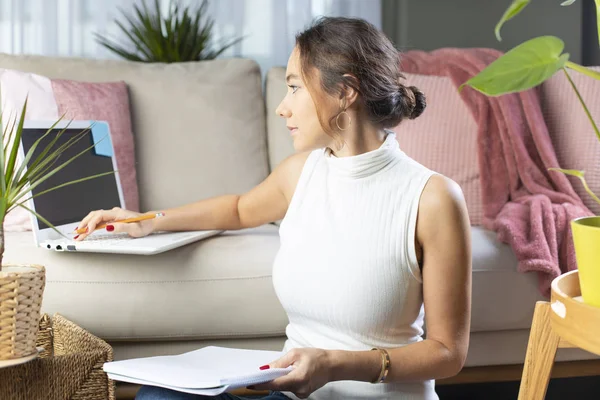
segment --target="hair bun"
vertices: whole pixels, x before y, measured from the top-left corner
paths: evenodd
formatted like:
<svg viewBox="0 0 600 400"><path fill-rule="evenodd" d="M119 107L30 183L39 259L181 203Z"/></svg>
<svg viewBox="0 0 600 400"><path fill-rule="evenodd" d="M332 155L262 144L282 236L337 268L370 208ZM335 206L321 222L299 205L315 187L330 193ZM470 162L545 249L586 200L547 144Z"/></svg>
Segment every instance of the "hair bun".
<svg viewBox="0 0 600 400"><path fill-rule="evenodd" d="M421 115L424 110L426 106L426 99L424 93L414 86L407 87L400 83L400 88L399 90L400 94L403 99L403 113L405 118L414 119Z"/></svg>
<svg viewBox="0 0 600 400"><path fill-rule="evenodd" d="M426 98L423 92L413 85L408 88L412 93L415 100L413 109L410 115L409 114L409 119L414 119L422 114L426 107Z"/></svg>

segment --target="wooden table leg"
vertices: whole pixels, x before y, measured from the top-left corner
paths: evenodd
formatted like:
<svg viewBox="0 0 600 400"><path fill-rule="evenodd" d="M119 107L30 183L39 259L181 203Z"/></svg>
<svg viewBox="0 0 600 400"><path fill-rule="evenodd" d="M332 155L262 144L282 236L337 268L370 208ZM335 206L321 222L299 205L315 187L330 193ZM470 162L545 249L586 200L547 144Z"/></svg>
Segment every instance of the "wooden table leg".
<svg viewBox="0 0 600 400"><path fill-rule="evenodd" d="M546 393L552 368L559 342L559 337L552 329L550 319L551 308L549 302L544 302L540 301L536 303L528 344L520 388L519 393L518 400L543 400Z"/></svg>

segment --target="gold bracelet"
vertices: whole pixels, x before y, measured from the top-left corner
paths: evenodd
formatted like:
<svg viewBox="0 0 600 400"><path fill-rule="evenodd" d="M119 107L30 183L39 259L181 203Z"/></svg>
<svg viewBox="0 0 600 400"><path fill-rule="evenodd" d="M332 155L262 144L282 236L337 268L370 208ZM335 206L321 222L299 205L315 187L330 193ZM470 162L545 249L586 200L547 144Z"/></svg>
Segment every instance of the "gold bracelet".
<svg viewBox="0 0 600 400"><path fill-rule="evenodd" d="M390 358L388 351L382 348L372 348L372 350L377 350L381 353L382 359L382 368L380 373L377 378L373 381L371 383L375 384L376 383L383 383L386 378L388 374L390 366L391 363Z"/></svg>

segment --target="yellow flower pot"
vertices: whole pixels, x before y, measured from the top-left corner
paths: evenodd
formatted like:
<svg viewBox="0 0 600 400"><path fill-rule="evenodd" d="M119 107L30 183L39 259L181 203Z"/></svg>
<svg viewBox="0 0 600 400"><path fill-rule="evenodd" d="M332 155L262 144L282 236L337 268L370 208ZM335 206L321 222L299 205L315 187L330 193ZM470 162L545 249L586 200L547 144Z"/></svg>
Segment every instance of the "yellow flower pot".
<svg viewBox="0 0 600 400"><path fill-rule="evenodd" d="M600 307L600 217L583 217L571 221L571 225L579 273L579 277L582 296L585 303L598 307Z"/></svg>

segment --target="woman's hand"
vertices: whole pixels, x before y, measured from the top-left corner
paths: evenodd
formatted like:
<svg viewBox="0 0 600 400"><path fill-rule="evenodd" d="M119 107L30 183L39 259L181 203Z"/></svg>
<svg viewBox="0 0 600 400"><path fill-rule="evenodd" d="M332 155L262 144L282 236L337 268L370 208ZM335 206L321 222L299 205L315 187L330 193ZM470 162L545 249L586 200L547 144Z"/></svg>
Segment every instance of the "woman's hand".
<svg viewBox="0 0 600 400"><path fill-rule="evenodd" d="M306 398L312 393L323 386L330 381L330 354L327 350L312 348L299 348L291 350L279 359L269 364L269 368L286 368L290 366L294 367L290 373L284 376L267 383L251 386L250 389L257 390L264 390L287 391L291 392L300 398Z"/></svg>
<svg viewBox="0 0 600 400"><path fill-rule="evenodd" d="M97 226L101 224L108 224L106 230L110 232L123 232L127 233L132 237L141 237L149 235L153 230L153 221L151 220L129 223L110 223L128 218L134 218L143 214L116 207L110 210L98 210L90 212L79 224L77 230L87 228L86 232L78 235L73 238L77 241L84 240L88 235L92 233Z"/></svg>

